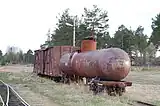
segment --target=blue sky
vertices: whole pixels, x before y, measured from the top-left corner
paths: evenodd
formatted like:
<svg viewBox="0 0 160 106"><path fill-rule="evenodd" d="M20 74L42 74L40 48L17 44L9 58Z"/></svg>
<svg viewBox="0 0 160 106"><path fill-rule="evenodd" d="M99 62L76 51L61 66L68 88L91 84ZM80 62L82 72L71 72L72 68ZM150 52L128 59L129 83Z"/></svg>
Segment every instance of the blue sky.
<svg viewBox="0 0 160 106"><path fill-rule="evenodd" d="M7 46L12 46L12 45L20 48L26 52L29 48L33 50L38 49L39 49L40 44L45 43L43 42L47 39L46 34L49 28L54 28L55 25L57 21L56 16L64 10L64 9L69 8L72 10L70 11L72 15L78 15L82 13L83 13L83 8L86 7L90 8L93 4L97 4L99 7L104 9L108 11L109 21L109 32L110 32L112 36L117 29L119 25L123 24L128 27L132 26L132 29L136 29L139 25L141 25L145 28L144 32L146 33L144 34L150 35L151 31L151 22L152 24L151 18L155 17L160 11L160 5L159 7L160 1L158 0L81 0L79 1L71 0L20 0L0 0L0 48L4 53L6 50Z"/></svg>

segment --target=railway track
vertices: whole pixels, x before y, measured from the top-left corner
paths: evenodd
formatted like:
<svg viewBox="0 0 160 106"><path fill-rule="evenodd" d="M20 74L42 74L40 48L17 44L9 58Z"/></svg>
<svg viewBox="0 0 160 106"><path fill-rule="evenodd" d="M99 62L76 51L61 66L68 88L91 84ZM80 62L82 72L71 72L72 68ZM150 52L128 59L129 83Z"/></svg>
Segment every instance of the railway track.
<svg viewBox="0 0 160 106"><path fill-rule="evenodd" d="M24 101L12 87L0 80L0 106L31 106L26 102Z"/></svg>

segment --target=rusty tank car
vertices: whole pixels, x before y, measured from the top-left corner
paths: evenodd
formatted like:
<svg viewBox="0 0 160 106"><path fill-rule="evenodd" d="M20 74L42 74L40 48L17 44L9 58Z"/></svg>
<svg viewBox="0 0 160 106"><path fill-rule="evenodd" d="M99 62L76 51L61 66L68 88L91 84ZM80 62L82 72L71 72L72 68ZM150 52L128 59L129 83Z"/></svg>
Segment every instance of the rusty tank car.
<svg viewBox="0 0 160 106"><path fill-rule="evenodd" d="M124 91L125 93L125 87L127 86L131 86L132 84L131 82L121 81L123 79L127 76L131 69L131 64L129 56L125 51L119 48L110 48L98 50L96 50L96 41L93 39L87 39L89 40L84 39L81 44L81 51L79 52L75 52L66 54L61 57L60 62L60 68L62 71L64 73L69 76L75 75L77 76L84 77L88 79L92 79L90 82L90 89L96 93L102 90L106 89L109 95L111 95L113 91L115 93L113 94L117 93L121 96ZM98 86L99 84L103 86Z"/></svg>
<svg viewBox="0 0 160 106"><path fill-rule="evenodd" d="M128 74L131 68L131 65L129 55L123 50L119 48L109 48L98 50L96 50L96 42L94 38L92 37L82 40L81 45L81 50L80 54L79 52L68 53L62 56L60 60L60 69L65 73L70 75L74 74L79 76L91 78L96 77L100 77L106 80L119 81L125 78Z"/></svg>
<svg viewBox="0 0 160 106"><path fill-rule="evenodd" d="M130 59L127 53L121 49L117 48L107 48L109 49L105 49L90 51L88 51L80 53L66 54L63 56L62 57L60 61L60 68L62 68L62 71L68 74L74 74L79 76L92 78L93 77L100 77L106 80L119 81L123 79L127 76L129 72L131 67L130 63Z"/></svg>

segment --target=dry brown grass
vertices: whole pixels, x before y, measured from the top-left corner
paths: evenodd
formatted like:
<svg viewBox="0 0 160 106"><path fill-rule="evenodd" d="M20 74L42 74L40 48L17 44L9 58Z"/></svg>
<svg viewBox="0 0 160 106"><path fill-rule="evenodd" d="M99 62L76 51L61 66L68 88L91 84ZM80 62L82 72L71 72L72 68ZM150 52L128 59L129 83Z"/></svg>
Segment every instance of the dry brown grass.
<svg viewBox="0 0 160 106"><path fill-rule="evenodd" d="M29 104L33 104L30 106L107 106L128 106L127 102L132 102L132 100L139 100L146 101L152 103L160 104L159 99L160 101L160 84L160 72L156 71L144 71L136 72L138 71L131 72L125 80L133 82L133 86L127 88L127 91L123 96L119 97L111 97L104 94L101 94L96 96L91 93L86 86L79 85L73 84L70 85L62 84L55 83L55 82L48 79L39 77L34 74L31 74L30 71L25 72L23 71L18 73L2 72L0 74L0 79L12 85Z"/></svg>
<svg viewBox="0 0 160 106"><path fill-rule="evenodd" d="M49 98L49 101L51 101L54 103L64 106L105 106L106 104L114 106L123 106L127 104L127 99L123 97L119 98L120 97L109 97L105 95L100 95L94 96L90 91L89 92L87 87L73 84L69 85L63 84L58 84L50 80L43 78L41 78L32 74L26 73L20 74L10 73L6 74L6 72L3 76L6 75L7 79L6 78L2 79L6 81L5 82L12 84L12 85L22 96L25 99L31 104L39 103L34 101L30 97L30 101L27 97L30 95L28 94L29 92L32 97L34 93L39 95L40 96L44 97ZM44 103L39 102L41 103L37 106L45 106ZM34 96L34 99L37 100L37 97ZM23 93L25 92L27 92L28 93ZM36 106L38 104L34 105ZM2 73L0 74L2 75ZM23 92L22 91L23 88Z"/></svg>

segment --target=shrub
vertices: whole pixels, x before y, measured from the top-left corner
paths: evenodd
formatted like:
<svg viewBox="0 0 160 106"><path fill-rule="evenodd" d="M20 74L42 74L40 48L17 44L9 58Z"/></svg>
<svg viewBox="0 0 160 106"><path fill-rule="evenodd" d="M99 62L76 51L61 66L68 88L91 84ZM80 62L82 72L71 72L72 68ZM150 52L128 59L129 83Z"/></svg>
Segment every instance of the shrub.
<svg viewBox="0 0 160 106"><path fill-rule="evenodd" d="M6 65L6 62L3 60L1 60L0 65L2 66Z"/></svg>

